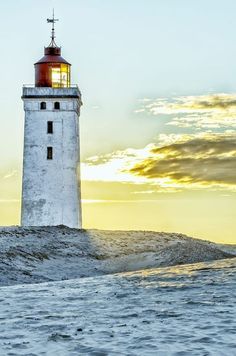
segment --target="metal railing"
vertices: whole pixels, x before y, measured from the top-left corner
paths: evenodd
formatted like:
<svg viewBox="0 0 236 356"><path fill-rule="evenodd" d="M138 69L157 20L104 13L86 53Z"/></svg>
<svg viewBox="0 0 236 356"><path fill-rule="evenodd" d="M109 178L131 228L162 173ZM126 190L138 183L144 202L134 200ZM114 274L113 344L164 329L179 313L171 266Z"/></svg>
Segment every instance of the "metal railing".
<svg viewBox="0 0 236 356"><path fill-rule="evenodd" d="M35 84L23 84L23 87L34 88L45 88L60 89L74 88L78 88L78 85L76 84L72 84L69 86L53 87L43 87L35 86Z"/></svg>

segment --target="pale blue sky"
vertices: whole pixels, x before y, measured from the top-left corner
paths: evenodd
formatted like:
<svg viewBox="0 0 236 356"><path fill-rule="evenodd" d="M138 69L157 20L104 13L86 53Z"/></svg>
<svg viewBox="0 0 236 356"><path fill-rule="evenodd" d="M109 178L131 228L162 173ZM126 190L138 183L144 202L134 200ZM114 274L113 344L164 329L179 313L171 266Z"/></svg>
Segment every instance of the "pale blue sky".
<svg viewBox="0 0 236 356"><path fill-rule="evenodd" d="M84 105L81 122L82 134L82 153L84 157L95 153L98 149L105 152L112 148L139 147L151 141L156 133L167 129L159 120L135 115L132 111L138 106L137 99L144 97L156 97L177 95L204 94L210 92L236 92L236 24L235 20L236 2L232 0L116 0L51 0L10 0L0 2L1 64L1 116L0 148L3 152L7 137L8 149L7 160L21 160L23 111L20 97L22 84L34 82L34 70L33 63L42 56L43 48L49 41L49 26L46 22L46 18L51 15L51 10L54 5L56 14L61 19L56 27L57 43L62 46L63 54L72 64L73 82L78 83L83 93Z"/></svg>

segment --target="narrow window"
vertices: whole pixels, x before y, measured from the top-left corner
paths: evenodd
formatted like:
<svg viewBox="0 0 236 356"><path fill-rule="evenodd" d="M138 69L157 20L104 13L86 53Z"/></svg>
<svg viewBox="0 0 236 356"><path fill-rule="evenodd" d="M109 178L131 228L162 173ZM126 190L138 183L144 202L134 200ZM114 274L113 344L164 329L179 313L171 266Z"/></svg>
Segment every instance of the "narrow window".
<svg viewBox="0 0 236 356"><path fill-rule="evenodd" d="M47 158L48 160L52 160L53 158L53 148L51 147L47 147Z"/></svg>
<svg viewBox="0 0 236 356"><path fill-rule="evenodd" d="M54 105L54 109L56 110L60 110L60 103L59 102L55 102Z"/></svg>
<svg viewBox="0 0 236 356"><path fill-rule="evenodd" d="M40 104L40 108L41 110L45 110L46 108L46 102L41 102Z"/></svg>
<svg viewBox="0 0 236 356"><path fill-rule="evenodd" d="M53 134L53 122L52 121L48 121L47 124L47 133L49 134Z"/></svg>

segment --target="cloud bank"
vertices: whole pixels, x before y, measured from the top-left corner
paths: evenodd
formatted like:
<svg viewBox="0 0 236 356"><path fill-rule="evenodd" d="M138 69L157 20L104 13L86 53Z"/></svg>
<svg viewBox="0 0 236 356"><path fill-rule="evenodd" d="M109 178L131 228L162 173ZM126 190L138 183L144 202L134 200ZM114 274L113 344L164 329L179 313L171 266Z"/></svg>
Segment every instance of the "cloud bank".
<svg viewBox="0 0 236 356"><path fill-rule="evenodd" d="M186 96L176 97L171 99L167 98L163 98L154 100L148 99L143 99L141 108L137 109L135 113L147 113L156 116L162 116L164 115L170 118L169 122L166 124L179 127L188 128L199 128L197 129L206 128L210 129L229 128L236 128L236 94L227 94L223 93L221 94L193 96Z"/></svg>
<svg viewBox="0 0 236 356"><path fill-rule="evenodd" d="M133 166L129 171L130 173L150 179L167 178L171 181L180 184L188 185L195 184L199 184L203 186L236 186L236 136L233 134L212 135L214 134L205 134L197 137L191 136L183 137L175 142L161 147L154 147L150 152L150 156L146 159L141 161Z"/></svg>
<svg viewBox="0 0 236 356"><path fill-rule="evenodd" d="M162 191L166 189L165 191L177 189L224 189L236 191L236 134L232 132L230 133L211 133L172 135L160 135L158 141L147 146L142 149L129 149L121 151L116 151L106 155L93 157L89 159L84 164L82 178L89 180L121 182L128 182L144 184L148 183Z"/></svg>
<svg viewBox="0 0 236 356"><path fill-rule="evenodd" d="M141 100L141 107L136 112L147 113L159 117L168 119L167 125L194 129L198 130L187 130L192 133L178 133L160 134L155 142L139 149L130 148L92 157L85 161L82 167L82 176L85 180L94 181L146 184L145 190L139 190L137 194L157 192L174 192L189 189L228 190L236 192L236 134L235 130L236 124L236 94L221 94L176 97L171 99L163 98L154 100L147 98Z"/></svg>

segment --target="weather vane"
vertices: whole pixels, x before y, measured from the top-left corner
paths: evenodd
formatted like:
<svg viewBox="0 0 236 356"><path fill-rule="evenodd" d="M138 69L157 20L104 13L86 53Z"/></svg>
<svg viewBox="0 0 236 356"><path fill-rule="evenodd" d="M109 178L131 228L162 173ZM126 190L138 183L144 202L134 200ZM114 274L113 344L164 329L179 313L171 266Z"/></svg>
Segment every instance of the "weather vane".
<svg viewBox="0 0 236 356"><path fill-rule="evenodd" d="M52 41L52 44L55 44L55 30L54 25L56 21L59 21L59 19L55 19L54 14L54 8L53 10L53 17L51 18L47 18L47 23L51 23L52 25L52 33L51 37Z"/></svg>

